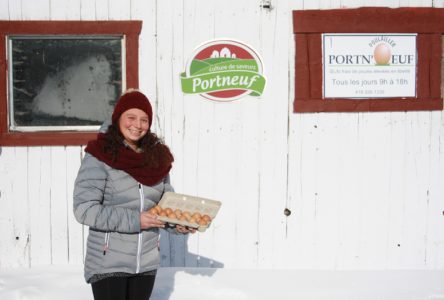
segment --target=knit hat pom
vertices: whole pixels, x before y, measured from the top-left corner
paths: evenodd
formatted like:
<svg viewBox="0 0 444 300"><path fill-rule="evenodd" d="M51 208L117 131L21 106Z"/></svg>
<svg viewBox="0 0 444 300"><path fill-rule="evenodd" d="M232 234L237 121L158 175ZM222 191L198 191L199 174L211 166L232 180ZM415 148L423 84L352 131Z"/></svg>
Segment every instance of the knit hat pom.
<svg viewBox="0 0 444 300"><path fill-rule="evenodd" d="M152 121L152 116L153 114L151 105L148 98L140 91L135 89L130 89L121 95L116 104L112 116L112 123L115 124L117 123L121 115L126 111L130 109L135 108L139 109L143 111L148 115L149 119L149 127L151 127Z"/></svg>

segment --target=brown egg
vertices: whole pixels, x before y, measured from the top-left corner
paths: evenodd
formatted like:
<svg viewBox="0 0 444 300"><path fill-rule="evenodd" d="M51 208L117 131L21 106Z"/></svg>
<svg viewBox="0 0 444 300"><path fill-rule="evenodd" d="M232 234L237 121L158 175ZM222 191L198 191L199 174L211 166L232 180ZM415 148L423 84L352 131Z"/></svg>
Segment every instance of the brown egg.
<svg viewBox="0 0 444 300"><path fill-rule="evenodd" d="M174 213L178 219L179 218L182 216L182 211L179 209L175 209L174 212Z"/></svg>
<svg viewBox="0 0 444 300"><path fill-rule="evenodd" d="M188 220L185 215L182 214L178 219L181 221L188 221Z"/></svg>
<svg viewBox="0 0 444 300"><path fill-rule="evenodd" d="M167 217L171 219L177 219L176 214L175 216L174 212L170 212L172 213L167 214Z"/></svg>
<svg viewBox="0 0 444 300"><path fill-rule="evenodd" d="M196 212L191 216L197 219L199 219L203 216L198 212Z"/></svg>
<svg viewBox="0 0 444 300"><path fill-rule="evenodd" d="M168 216L167 215L165 211L161 211L158 215L164 217Z"/></svg>
<svg viewBox="0 0 444 300"><path fill-rule="evenodd" d="M168 215L174 212L173 211L171 208L168 207L163 210L166 212L167 216Z"/></svg>
<svg viewBox="0 0 444 300"><path fill-rule="evenodd" d="M206 215L201 216L203 217L201 218L207 222L210 222L211 221L211 217L210 216L205 214Z"/></svg>
<svg viewBox="0 0 444 300"><path fill-rule="evenodd" d="M198 223L196 219L197 218L191 217L189 220L189 222L193 224L197 224Z"/></svg>
<svg viewBox="0 0 444 300"><path fill-rule="evenodd" d="M157 215L158 213L157 209L154 207L150 209L149 208L148 212L154 215Z"/></svg>
<svg viewBox="0 0 444 300"><path fill-rule="evenodd" d="M162 207L158 205L156 206L155 207L156 211L157 209L157 213L159 213L163 211Z"/></svg>
<svg viewBox="0 0 444 300"><path fill-rule="evenodd" d="M189 221L191 217L191 215L188 211L184 211L182 214L182 216L184 216L187 221Z"/></svg>
<svg viewBox="0 0 444 300"><path fill-rule="evenodd" d="M202 218L201 219L198 223L200 226L207 226L208 224L208 222Z"/></svg>

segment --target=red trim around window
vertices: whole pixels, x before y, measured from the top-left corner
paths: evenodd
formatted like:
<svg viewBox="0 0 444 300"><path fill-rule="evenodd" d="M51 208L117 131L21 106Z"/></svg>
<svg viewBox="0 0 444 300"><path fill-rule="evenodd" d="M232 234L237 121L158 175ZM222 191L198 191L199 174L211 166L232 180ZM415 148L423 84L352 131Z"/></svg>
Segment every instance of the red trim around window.
<svg viewBox="0 0 444 300"><path fill-rule="evenodd" d="M142 26L142 21L0 21L0 146L33 146L56 145L83 145L96 136L97 132L72 132L68 131L40 132L10 132L8 128L8 109L7 86L7 67L6 36L14 34L40 34L55 35L59 34L82 35L92 35L96 34L105 35L109 34L113 35L117 34L125 36L126 45L125 49L126 53L126 86L138 88L138 41Z"/></svg>
<svg viewBox="0 0 444 300"><path fill-rule="evenodd" d="M293 29L295 36L296 55L295 60L295 91L294 112L347 112L370 111L398 111L421 110L443 110L443 104L441 89L441 69L442 37L444 30L444 9L432 8L395 8L369 7L354 9L315 10L293 11ZM417 49L418 53L417 72L417 96L410 98L367 99L359 100L335 98L326 100L322 98L322 87L323 83L322 70L322 50L321 33L417 33Z"/></svg>

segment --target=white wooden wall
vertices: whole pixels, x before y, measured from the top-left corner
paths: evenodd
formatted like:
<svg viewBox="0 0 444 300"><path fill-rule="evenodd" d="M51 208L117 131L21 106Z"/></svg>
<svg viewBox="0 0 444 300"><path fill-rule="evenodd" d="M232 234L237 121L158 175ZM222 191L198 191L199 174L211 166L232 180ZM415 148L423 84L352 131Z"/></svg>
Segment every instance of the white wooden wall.
<svg viewBox="0 0 444 300"><path fill-rule="evenodd" d="M163 235L161 242L163 266L208 266L232 268L361 269L444 269L444 144L443 112L325 113L294 114L292 110L294 91L294 45L292 31L292 10L371 6L405 7L410 6L444 7L444 1L415 0L271 0L272 10L260 9L261 0L20 0L0 0L0 20L144 20L140 41L140 86L152 100L156 111L155 130L171 146L176 158L171 177L176 191L217 199L223 202L222 209L208 232L187 238ZM83 153L83 147L0 147L0 268L49 264L82 263L87 230L73 220L72 197L73 184ZM249 44L259 52L264 61L267 86L262 99L246 98L230 103L215 103L198 96L182 95L179 76L195 47L211 39L221 37L235 38ZM287 218L283 212L286 207L293 213Z"/></svg>

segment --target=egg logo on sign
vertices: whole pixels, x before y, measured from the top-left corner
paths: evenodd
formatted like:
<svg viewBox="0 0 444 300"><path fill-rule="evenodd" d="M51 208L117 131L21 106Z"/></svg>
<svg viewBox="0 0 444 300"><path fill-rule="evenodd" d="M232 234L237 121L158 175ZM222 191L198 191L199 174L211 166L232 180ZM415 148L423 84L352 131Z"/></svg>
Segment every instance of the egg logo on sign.
<svg viewBox="0 0 444 300"><path fill-rule="evenodd" d="M389 65L390 63L391 55L391 51L389 47L386 43L381 43L377 45L374 50L374 58L377 65Z"/></svg>

